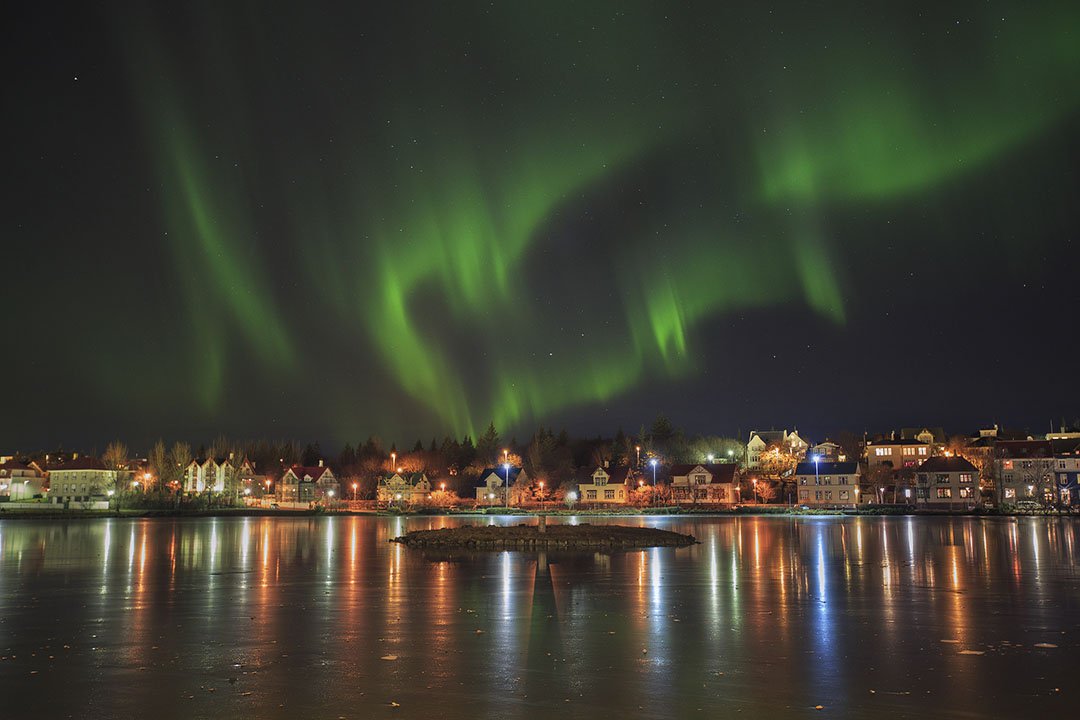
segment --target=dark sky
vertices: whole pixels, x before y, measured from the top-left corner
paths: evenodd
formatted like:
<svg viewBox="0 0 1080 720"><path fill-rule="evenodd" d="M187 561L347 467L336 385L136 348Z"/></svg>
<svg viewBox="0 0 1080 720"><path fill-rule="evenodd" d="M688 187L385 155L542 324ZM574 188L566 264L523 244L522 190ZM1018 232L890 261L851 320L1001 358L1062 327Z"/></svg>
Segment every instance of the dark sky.
<svg viewBox="0 0 1080 720"><path fill-rule="evenodd" d="M118 436L137 448L160 436L197 441L220 434L318 439L328 446L374 433L391 440L477 432L493 420L507 436L544 423L592 434L635 429L661 410L690 431L723 434L758 426L797 426L809 435L927 423L964 431L992 421L1042 430L1053 420L1077 418L1080 108L1080 6L1073 2L790 3L342 3L215 2L23 4L7 9L3 30L5 158L3 213L5 342L0 450L99 444Z"/></svg>

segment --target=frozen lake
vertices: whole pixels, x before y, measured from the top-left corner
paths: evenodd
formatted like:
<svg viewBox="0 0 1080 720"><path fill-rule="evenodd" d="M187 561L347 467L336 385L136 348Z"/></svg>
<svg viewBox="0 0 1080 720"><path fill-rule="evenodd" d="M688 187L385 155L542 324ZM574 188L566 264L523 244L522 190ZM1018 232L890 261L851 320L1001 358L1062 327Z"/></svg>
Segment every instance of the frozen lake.
<svg viewBox="0 0 1080 720"><path fill-rule="evenodd" d="M386 542L403 531L473 522L522 522L518 519L306 517L0 522L0 718L475 718L735 717L1066 717L1076 712L1080 668L1080 521L1068 519L729 517L580 519L584 521L644 524L694 534L700 546L612 554L494 553L441 558Z"/></svg>

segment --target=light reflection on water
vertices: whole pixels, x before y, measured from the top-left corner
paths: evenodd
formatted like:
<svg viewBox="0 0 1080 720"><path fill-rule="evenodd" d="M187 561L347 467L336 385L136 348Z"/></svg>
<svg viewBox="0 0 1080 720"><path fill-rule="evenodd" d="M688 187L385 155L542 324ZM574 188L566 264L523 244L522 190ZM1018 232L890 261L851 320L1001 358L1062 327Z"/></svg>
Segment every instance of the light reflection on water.
<svg viewBox="0 0 1080 720"><path fill-rule="evenodd" d="M409 529L436 528L471 522L460 518L303 517L178 520L10 521L0 523L0 692L5 716L123 717L134 709L164 717L358 717L400 708L441 717L582 717L609 716L682 717L726 709L779 718L822 705L849 716L964 715L1007 717L1067 709L1080 650L1076 641L1076 521L1065 519L889 518L572 518L571 522L621 522L690 532L700 545L619 553L426 553L386 542ZM482 518L472 522L519 523L521 518Z"/></svg>

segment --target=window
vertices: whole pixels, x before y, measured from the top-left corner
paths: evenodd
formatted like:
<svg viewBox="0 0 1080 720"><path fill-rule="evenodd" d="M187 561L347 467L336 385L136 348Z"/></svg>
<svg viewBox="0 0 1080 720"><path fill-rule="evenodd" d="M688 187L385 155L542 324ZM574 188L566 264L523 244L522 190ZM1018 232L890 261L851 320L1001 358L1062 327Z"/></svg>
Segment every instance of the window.
<svg viewBox="0 0 1080 720"><path fill-rule="evenodd" d="M840 476L838 484L843 485L847 485L851 484L850 480L848 476Z"/></svg>
<svg viewBox="0 0 1080 720"><path fill-rule="evenodd" d="M914 456L916 453L916 447L903 447L903 455L908 456Z"/></svg>
<svg viewBox="0 0 1080 720"><path fill-rule="evenodd" d="M1020 466L1024 469L1031 469L1032 467L1032 462L1027 460L1023 460Z"/></svg>
<svg viewBox="0 0 1080 720"><path fill-rule="evenodd" d="M800 477L799 484L802 485L806 485L807 483L807 479L804 475L803 477Z"/></svg>
<svg viewBox="0 0 1080 720"><path fill-rule="evenodd" d="M839 492L839 499L842 501L847 501L849 498L849 493L847 490L843 490Z"/></svg>
<svg viewBox="0 0 1080 720"><path fill-rule="evenodd" d="M701 485L706 484L706 474L696 474L694 477L694 483Z"/></svg>
<svg viewBox="0 0 1080 720"><path fill-rule="evenodd" d="M937 474L935 478L937 484L941 485L942 484L950 484L950 479L948 474Z"/></svg>
<svg viewBox="0 0 1080 720"><path fill-rule="evenodd" d="M918 455L921 456L926 456L927 454L927 450L929 450L925 447L919 447L918 450Z"/></svg>
<svg viewBox="0 0 1080 720"><path fill-rule="evenodd" d="M1005 473L1003 478L1005 483L1012 483L1014 479L1012 473Z"/></svg>
<svg viewBox="0 0 1080 720"><path fill-rule="evenodd" d="M826 485L830 485L832 484L832 480L831 476L825 476L824 480L824 484Z"/></svg>
<svg viewBox="0 0 1080 720"><path fill-rule="evenodd" d="M974 497L974 489L971 487L961 487L959 490L959 498L970 498Z"/></svg>
<svg viewBox="0 0 1080 720"><path fill-rule="evenodd" d="M1004 495L1005 499L1014 499L1016 496L1016 490L1013 488L1004 488Z"/></svg>
<svg viewBox="0 0 1080 720"><path fill-rule="evenodd" d="M615 493L614 489L605 489L604 496L605 500L615 500Z"/></svg>
<svg viewBox="0 0 1080 720"><path fill-rule="evenodd" d="M819 491L815 491L815 500L820 501L822 500L822 491L818 490Z"/></svg>
<svg viewBox="0 0 1080 720"><path fill-rule="evenodd" d="M1003 463L1003 468L1006 470L1012 470L1013 468L1013 461L1011 460L1005 460Z"/></svg>
<svg viewBox="0 0 1080 720"><path fill-rule="evenodd" d="M832 500L832 491L825 491L825 498L828 502Z"/></svg>
<svg viewBox="0 0 1080 720"><path fill-rule="evenodd" d="M937 488L936 493L938 499L948 499L952 498L952 489L946 487L944 488Z"/></svg>
<svg viewBox="0 0 1080 720"><path fill-rule="evenodd" d="M959 476L959 482L962 484L971 484L973 481L971 473L961 473Z"/></svg>
<svg viewBox="0 0 1080 720"><path fill-rule="evenodd" d="M809 494L808 490L800 490L799 492L799 496L800 500L807 500L809 495Z"/></svg>
<svg viewBox="0 0 1080 720"><path fill-rule="evenodd" d="M917 490L917 497L919 498L928 499L928 488L923 487L919 487Z"/></svg>
<svg viewBox="0 0 1080 720"><path fill-rule="evenodd" d="M875 448L875 455L880 457L887 456L891 455L891 452L889 448Z"/></svg>
<svg viewBox="0 0 1080 720"><path fill-rule="evenodd" d="M597 491L595 490L588 490L586 493L586 498L589 500L595 500L597 497Z"/></svg>

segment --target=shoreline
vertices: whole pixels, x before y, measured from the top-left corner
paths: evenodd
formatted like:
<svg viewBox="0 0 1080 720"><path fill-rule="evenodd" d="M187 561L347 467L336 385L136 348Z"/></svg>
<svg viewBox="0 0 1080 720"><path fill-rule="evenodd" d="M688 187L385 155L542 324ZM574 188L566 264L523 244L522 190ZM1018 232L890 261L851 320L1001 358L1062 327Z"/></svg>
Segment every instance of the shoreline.
<svg viewBox="0 0 1080 720"><path fill-rule="evenodd" d="M546 517L776 517L968 517L1001 518L1036 517L1049 518L1080 518L1080 514L1049 511L945 510L898 508L871 508L856 510L801 509L782 506L761 507L747 506L726 509L710 508L659 508L556 510L544 511L500 508L459 510L425 510L417 511L304 509L300 510L248 507L189 510L178 509L44 510L5 507L0 504L0 521L32 519L58 521L92 519L155 519L241 517L393 517L410 518L433 517L475 518L506 517L534 518L542 515Z"/></svg>

